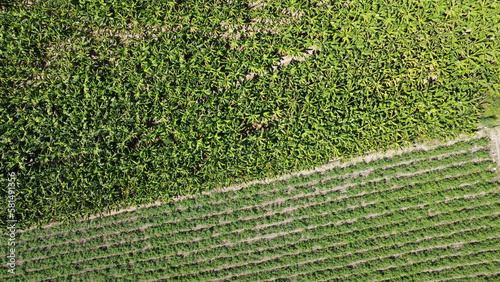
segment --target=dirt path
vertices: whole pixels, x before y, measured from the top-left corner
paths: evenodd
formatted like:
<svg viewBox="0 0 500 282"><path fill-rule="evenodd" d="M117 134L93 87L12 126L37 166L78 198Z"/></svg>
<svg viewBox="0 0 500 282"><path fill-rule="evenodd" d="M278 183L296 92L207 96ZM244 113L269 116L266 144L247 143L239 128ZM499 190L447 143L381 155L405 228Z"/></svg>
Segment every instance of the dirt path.
<svg viewBox="0 0 500 282"><path fill-rule="evenodd" d="M494 128L489 128L487 129L488 135L492 140L491 146L490 150L491 150L492 157L496 160L498 166L500 166L500 127L496 127Z"/></svg>
<svg viewBox="0 0 500 282"><path fill-rule="evenodd" d="M443 145L449 146L458 142L473 139L481 138L488 135L493 141L490 145L490 152L500 167L500 127L498 128L481 128L472 138L465 135L461 135L456 139L444 142L434 141L423 141L410 147L394 150L389 150L385 152L378 152L366 154L347 161L339 158L330 160L330 162L324 165L316 167L313 169L299 171L273 178L267 178L263 180L256 180L245 183L238 184L227 187L219 187L210 192L202 192L201 196L210 194L214 192L222 192L237 191L256 184L266 185L275 182L287 180L296 176L307 176L312 174L325 172L337 167L344 167L356 164L362 162L369 162L385 158L389 158L413 151L422 150L427 151ZM81 222L103 217L107 217L123 213L133 213L140 209L155 207L165 204L165 202L157 201L156 202L138 207L130 207L118 210L113 210L106 213L101 216L97 215L90 216L89 218L76 221ZM188 195L174 198L174 201L179 201L188 198L200 197L198 195ZM63 224L56 222L49 224L43 225L41 229L47 229ZM19 231L22 233L36 229L36 226L29 229Z"/></svg>
<svg viewBox="0 0 500 282"><path fill-rule="evenodd" d="M497 163L497 168L493 168L495 169L497 174L496 175L495 180L500 181L500 128L498 125L497 127L489 128L484 128L487 133L488 137L492 140L489 147L490 153L491 158Z"/></svg>
<svg viewBox="0 0 500 282"><path fill-rule="evenodd" d="M327 164L315 167L314 169L302 170L288 174L273 178L267 178L263 180L257 180L222 188L221 186L213 191L222 192L236 191L251 186L251 185L262 184L266 185L275 182L287 180L296 176L306 176L317 173L322 173L331 170L336 167L340 167L342 168L362 162L369 162L386 158L391 158L402 154L420 150L428 151L444 145L449 146L462 141L467 141L473 139L478 139L488 135L484 129L480 129L473 137L468 137L465 135L460 135L458 138L444 142L434 141L423 141L411 147L406 147L402 149L396 149L388 150L385 152L371 152L347 161L340 158L331 159ZM175 198L174 200L181 200L185 198L191 198L195 196L190 195ZM206 195L211 194L210 192L201 192Z"/></svg>

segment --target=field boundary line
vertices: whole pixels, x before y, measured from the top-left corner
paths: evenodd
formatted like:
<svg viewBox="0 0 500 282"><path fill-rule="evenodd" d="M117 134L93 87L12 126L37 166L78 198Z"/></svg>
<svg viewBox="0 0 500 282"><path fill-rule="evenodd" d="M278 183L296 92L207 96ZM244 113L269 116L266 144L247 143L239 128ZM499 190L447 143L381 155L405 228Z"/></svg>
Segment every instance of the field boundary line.
<svg viewBox="0 0 500 282"><path fill-rule="evenodd" d="M285 181L293 177L302 176L308 176L317 173L323 173L337 167L343 168L363 162L369 162L386 158L391 158L395 156L399 156L405 153L409 153L417 151L429 151L441 147L448 147L460 142L467 142L473 139L480 139L486 136L486 132L482 129L476 135L469 137L462 135L459 138L435 145L428 146L423 144L396 150L389 150L385 153L372 154L367 156L361 156L349 161L343 162L341 158L334 159L325 165L319 166L312 170L304 170L288 174L273 178L266 178L263 180L256 180L241 184L230 186L226 188L217 188L210 192L203 192L199 195L187 195L174 198L173 202L182 200L188 198L202 197L214 193L224 193L232 191L237 191L253 185L268 185L276 182ZM79 223L96 219L110 217L118 214L127 213L135 213L139 210L158 207L162 205L172 203L168 202L156 201L156 202L139 206L132 206L122 209L108 211L108 213L101 215L92 215L85 219L76 220L76 223ZM41 228L46 230L56 226L63 225L67 223L56 222L40 226L34 226L27 229L17 231L23 233Z"/></svg>
<svg viewBox="0 0 500 282"><path fill-rule="evenodd" d="M492 142L494 145L495 150L490 150L492 151L496 151L496 156L493 156L495 160L496 159L497 166L499 166L500 168L500 128L496 127L498 128L492 128L488 129L490 139L492 139Z"/></svg>
<svg viewBox="0 0 500 282"><path fill-rule="evenodd" d="M354 198L372 194L383 193L390 191L401 189L409 185L399 185L401 186L396 186L386 189L380 191L376 190L366 193L360 193L347 197L350 198ZM74 243L77 241L72 240L47 246L40 246L36 248L32 248L23 251L26 252L45 249ZM370 205L374 205L376 203L362 203L362 204L342 209L337 209L337 211L347 211ZM167 244L172 245L187 243L195 243L204 239L202 238L195 238L190 241L178 241ZM304 216L291 218L294 221L306 218L311 218L319 216L323 216L324 212L319 214L308 215ZM229 233L219 234L214 234L209 238L214 238L223 235L231 235L231 234L243 232L245 230L237 229L239 230L234 230ZM322 204L346 199L346 196L340 196L333 200L322 201ZM124 233L132 233L135 229L129 232L115 232L104 234L108 236L117 235ZM119 241L118 243L100 245L102 246L110 247L120 245ZM251 227L246 229L250 231L261 229L261 226ZM442 180L453 178L459 178L463 175L457 175L450 177L443 177ZM85 242L96 238L102 238L103 234L86 239ZM446 203L450 201L459 200L459 196L454 198L442 201ZM134 240L134 242L139 241L144 241L152 237L150 236L146 236L142 239ZM315 203L302 206L294 207L296 209L313 205ZM252 240L248 242L254 242L258 236L254 238L246 238L248 239L245 241ZM417 197L419 195L411 195L406 197L404 197L409 199ZM483 196L490 193L480 192L477 196ZM430 181L424 181L418 183L420 184L425 184L431 182ZM368 215L372 218L380 216L381 215ZM477 184L477 182L472 184L466 183L468 186ZM276 213L286 213L289 211L281 211ZM470 198L470 195L464 195L464 197ZM409 208L405 207L399 210L405 210ZM228 246L227 244L221 245L218 247ZM474 174L475 173L471 173L466 176ZM310 226L307 230L311 230ZM234 245L238 243L230 243ZM97 246L92 249L98 248ZM248 219L252 221L252 218ZM347 223L345 222L341 224Z"/></svg>
<svg viewBox="0 0 500 282"><path fill-rule="evenodd" d="M266 195L271 194L283 189L288 190L305 187L310 187L319 184L323 184L331 180L338 179L344 179L351 178L355 179L359 177L367 177L372 173L381 170L385 170L410 165L428 160L440 160L444 158L452 157L462 155L469 153L474 153L483 150L488 151L488 147L480 146L478 147L474 147L468 150L463 150L455 152L443 154L431 157L427 159L423 158L420 158L388 165L377 168L363 169L349 173L329 176L324 177L318 180L313 180L306 182L298 184L289 185L285 188L278 188L267 191L259 192L248 195L246 195L251 197L257 195ZM231 198L223 200L219 200L216 202L207 202L206 205L220 205L239 199L236 197ZM205 205L199 204L191 209L199 209ZM370 182L374 180L370 180Z"/></svg>
<svg viewBox="0 0 500 282"><path fill-rule="evenodd" d="M363 185L367 182L372 183L381 181L385 179L387 181L395 177L385 177L359 182L361 183L351 183L340 186L318 190L313 193L295 195L295 196L287 198L279 198L271 201L244 207L233 210L225 210L220 212L203 215L186 219L185 220L189 221L223 215L239 211L249 210L256 207L264 207L277 204L281 204L286 201L291 200L295 200L308 197L313 197L321 194L324 195L339 190L345 193L345 189L355 187L359 185ZM411 161L406 161L374 169L358 171L346 174L331 176L318 180L313 180L303 183L292 185L290 185L282 189L295 189L305 187L310 187L319 184L323 184L331 180L338 179L357 178L361 176L366 177L376 171L394 168L395 167L406 166L426 160L424 159L416 159ZM139 216L135 216L128 219L124 219L114 223L109 223L104 225L100 225L92 227L87 227L76 229L78 230L62 231L48 234L31 239L23 240L18 243L22 243L34 241L40 239L52 238L53 236L66 235L91 229L98 230L105 226L117 225L136 221ZM434 158L438 160L449 157L463 155L469 152L473 153L481 150L485 147L480 147L462 151L435 156ZM430 171L417 171L409 175L396 175L396 178L405 177L413 177ZM181 220L180 219L164 222L164 224L177 223ZM442 166L431 168L427 170L438 171ZM169 213L168 211L164 211L157 214L164 214ZM457 166L466 162L462 162L451 166ZM278 188L267 192L271 192L279 189ZM211 204L209 201L207 205ZM474 160L468 162L474 162Z"/></svg>
<svg viewBox="0 0 500 282"><path fill-rule="evenodd" d="M260 192L255 193L247 196L262 195L266 195L274 193L282 189L292 189L305 187L309 187L313 185L319 184L323 184L328 181L335 179L356 178L361 176L365 177L374 172L380 170L384 170L403 166L434 159L441 160L441 159L464 154L468 153L474 153L478 151L484 150L489 151L488 147L481 146L475 147L468 150L463 150L455 152L443 154L431 157L427 159L421 158L407 161L403 161L398 163L389 165L374 169L366 169L353 172L346 174L342 174L324 177L319 180L312 180L309 182L294 185L290 185L286 188L277 188L272 190ZM220 200L216 202L207 202L206 205L212 205L212 206L225 204L239 198L229 198L231 199ZM192 208L194 209L198 209L204 206L200 204Z"/></svg>
<svg viewBox="0 0 500 282"><path fill-rule="evenodd" d="M385 158L391 158L395 156L399 156L405 153L409 153L417 151L428 151L436 149L440 147L448 147L460 142L467 142L474 139L480 139L486 136L486 132L482 129L477 132L474 136L470 137L464 134L460 135L458 138L437 144L425 145L425 141L412 147L408 147L400 149L390 149L383 153L379 152L373 152L366 155L355 157L348 160L341 158L336 158L332 159L326 164L319 166L317 166L313 169L299 171L272 178L266 178L263 180L258 180L250 181L246 183L233 185L225 188L217 188L210 192L202 192L201 195L209 195L215 192L218 193L222 193L232 191L237 191L252 185L265 185L280 181L284 181L297 176L308 176L317 173L322 173L337 167L342 168L364 162L368 163L377 160L381 160ZM186 196L180 196L173 199L176 201L186 198L194 198L200 195L188 195Z"/></svg>

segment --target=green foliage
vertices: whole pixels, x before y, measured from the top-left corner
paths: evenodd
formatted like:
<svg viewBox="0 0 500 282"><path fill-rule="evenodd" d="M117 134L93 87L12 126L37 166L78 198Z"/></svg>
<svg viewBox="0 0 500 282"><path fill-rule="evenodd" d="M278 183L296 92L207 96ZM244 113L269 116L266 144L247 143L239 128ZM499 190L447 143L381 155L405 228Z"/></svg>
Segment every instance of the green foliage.
<svg viewBox="0 0 500 282"><path fill-rule="evenodd" d="M123 280L133 277L137 280L182 280L199 281L228 278L240 280L265 280L269 279L315 281L322 279L392 279L425 280L476 275L498 276L498 258L500 243L498 220L500 209L498 198L500 191L498 181L494 181L494 164L489 155L489 139L481 138L424 151L415 151L390 158L358 163L307 176L298 176L268 184L257 184L243 189L213 193L154 207L140 209L78 223L66 223L20 233L16 249L23 262L17 267L15 276L2 275L0 279L31 280Z"/></svg>
<svg viewBox="0 0 500 282"><path fill-rule="evenodd" d="M500 8L497 1L400 1L385 0L338 3L315 1L271 1L262 9L251 8L246 1L40 1L30 6L20 2L4 8L0 15L0 169L1 192L6 193L7 172L15 171L18 177L17 216L27 226L53 220L69 220L115 208L152 202L159 199L170 201L174 196L198 193L218 187L316 166L336 157L347 159L365 152L410 144L416 138L450 138L462 133L473 133L481 114L480 105L486 94L499 88L498 41ZM303 62L293 62L271 74L271 68L283 55L297 55L312 45L320 49ZM238 86L233 85L251 71L258 75ZM2 207L2 223L7 214Z"/></svg>
<svg viewBox="0 0 500 282"><path fill-rule="evenodd" d="M480 122L481 125L490 127L492 126L496 126L500 124L500 93L496 95L490 95L485 101L483 105L484 111L482 114Z"/></svg>

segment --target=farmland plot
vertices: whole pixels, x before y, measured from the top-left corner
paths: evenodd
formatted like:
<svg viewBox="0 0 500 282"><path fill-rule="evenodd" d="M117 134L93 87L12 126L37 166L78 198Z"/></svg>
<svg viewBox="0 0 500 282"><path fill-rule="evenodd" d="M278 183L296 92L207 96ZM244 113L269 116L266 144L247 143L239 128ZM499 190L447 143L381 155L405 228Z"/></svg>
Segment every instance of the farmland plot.
<svg viewBox="0 0 500 282"><path fill-rule="evenodd" d="M184 198L169 204L133 210L77 223L59 224L20 233L17 275L0 277L21 280L125 280L129 279L145 281L161 279L195 281L218 281L227 280L258 281L291 280L308 281L351 280L397 280L401 279L424 280L477 280L498 277L500 266L500 191L493 151L495 147L489 138L481 137L433 147L427 150L414 150L395 154L390 158L366 158L371 160L335 166L323 171L241 188L214 192L204 195Z"/></svg>
<svg viewBox="0 0 500 282"><path fill-rule="evenodd" d="M18 184L17 206L19 223L28 226L56 221L67 221L107 210L173 199L251 180L280 175L324 164L334 158L348 159L368 152L404 146L419 138L449 139L463 133L470 134L476 130L483 100L499 94L499 62L500 6L498 1L399 0L351 1L298 1L116 0L89 1L40 0L36 1L8 1L0 7L0 171L1 207L7 193L7 172L16 172ZM7 213L3 207L0 211L0 224L6 225ZM498 112L489 107L491 117Z"/></svg>

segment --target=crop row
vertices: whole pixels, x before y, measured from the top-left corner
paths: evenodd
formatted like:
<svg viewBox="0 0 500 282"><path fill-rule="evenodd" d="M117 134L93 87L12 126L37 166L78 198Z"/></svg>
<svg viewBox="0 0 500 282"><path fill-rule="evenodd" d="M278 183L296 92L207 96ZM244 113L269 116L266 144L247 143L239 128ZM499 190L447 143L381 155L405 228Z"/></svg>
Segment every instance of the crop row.
<svg viewBox="0 0 500 282"><path fill-rule="evenodd" d="M381 249L387 247L387 243L393 241L395 236L390 234L383 234L390 239L383 240L373 236L364 241L360 240L345 241L341 240L331 240L331 238L325 238L311 242L308 244L295 244L292 249L289 245L285 248L264 252L259 252L252 255L246 255L235 257L220 259L215 262L211 260L203 262L179 266L175 266L170 260L172 266L169 271L172 275L179 276L190 273L195 269L211 269L236 264L243 262L258 261L264 258L281 256L285 256L291 252L296 252L305 253L326 248L332 245L336 245L343 250L342 252L347 253L350 251L361 250L365 247L372 246L375 242ZM422 234L414 234L415 238L419 238ZM428 229L430 233L428 236L432 237L432 230ZM453 230L459 226L453 226ZM441 234L444 230L438 230ZM482 226L480 230L484 230Z"/></svg>
<svg viewBox="0 0 500 282"><path fill-rule="evenodd" d="M310 182L319 181L319 185L309 188L305 185L309 182L288 182L270 185L267 186L274 188L271 194L264 193L269 189L265 189L257 195L252 193L236 195L226 195L226 199L230 200L229 209L225 212L219 209L229 205L213 205L212 202L198 203L199 208L193 210L188 208L184 209L182 207L196 203L178 203L175 209L165 211L159 208L154 208L146 212L141 213L141 219L151 220L152 217L161 215L161 219L167 222L175 223L181 217L188 220L191 218L199 218L205 224L211 221L205 217L215 214L230 216L238 216L237 210L248 210L249 204L257 206L267 202L271 203L277 199L284 199L288 198L293 199L294 196L314 190L319 189L316 187L340 186L344 185L348 182L360 183L360 182L372 180L384 173L390 174L393 176L399 172L409 170L413 172L418 169L435 167L446 164L455 164L460 162L482 157L489 158L487 151L477 151L472 154L453 156L437 161L425 162L424 166L415 167L415 164L410 164L407 169L403 169L398 166L391 169L380 170L380 174L375 171L363 177L358 177L353 180L344 178L330 178L306 179ZM42 238L43 234L32 233L38 235L23 234L24 241L29 241ZM59 235L68 238L68 232L61 231L50 233L48 229L45 233L51 236ZM105 226L110 230L127 227L133 228L133 226L128 226L120 222L120 225L110 226ZM131 220L130 216L121 220L129 219L132 224L147 224L142 220ZM77 229L70 229L72 226L67 227L72 232L82 231L81 227ZM407 177L406 183L411 183L412 179ZM92 233L86 232L87 236L92 236ZM101 232L98 228L93 232ZM203 204L202 209L199 205ZM397 184L402 186L402 183ZM183 225L186 222L182 221ZM196 221L191 224L196 224Z"/></svg>
<svg viewBox="0 0 500 282"><path fill-rule="evenodd" d="M299 266L301 270L314 268L321 269L327 266L337 265L341 268L346 268L350 269L349 264L372 259L378 260L382 256L392 257L394 255L398 256L405 253L405 250L408 254L415 253L418 258L419 253L427 249L441 251L439 245L453 244L457 242L469 242L473 245L484 243L481 249L485 248L485 246L492 246L498 248L497 228L484 233L490 237L477 238L473 232L478 230L471 229L469 232L455 232L451 234L443 234L443 237L434 238L430 241L403 241L401 246L395 244L384 249L380 249L376 246L372 252L368 250L364 253L344 253L342 246L334 245L320 249L310 250L302 252L293 250L286 254L269 257L262 257L257 261L247 261L243 258L241 263L237 263L220 267L197 271L195 266L190 272L180 276L181 278L185 276L192 279L204 280L215 279L228 276L238 278L249 275L254 276L256 271L259 275L259 279L268 279L274 277L279 277L284 273L276 270L284 268L291 263L298 264L304 264L304 266ZM161 271L162 275L170 268L167 260L160 260L156 261L148 261L144 262L139 265L136 264L136 269L141 271L133 272L133 274L138 276L142 280L153 277L157 275L156 271ZM163 276L163 278L178 277L178 273L172 271L172 276ZM114 274L113 272L120 272L110 269L104 275ZM310 264L311 259L315 261L314 264ZM385 263L391 265L392 261L388 261ZM93 274L94 277L99 277L98 274ZM148 269L151 271L143 271Z"/></svg>
<svg viewBox="0 0 500 282"><path fill-rule="evenodd" d="M475 131L481 98L498 83L495 40L490 40L497 32L498 8L495 3L476 1L458 8L445 1L426 1L410 4L392 0L378 0L372 3L334 3L327 10L316 2L280 1L263 9L251 9L247 3L190 1L177 4L161 1L109 1L95 3L91 1L67 2L55 8L52 2L39 2L26 8L21 2L7 6L0 19L3 30L0 42L2 93L0 121L2 125L1 171L15 171L19 177L20 221L27 225L55 220L71 220L120 206L149 203L158 199L169 201L175 196L190 195L235 183L314 167L336 157L345 159L375 150L407 145L419 138L448 138ZM295 54L315 45L318 50L302 62L293 62L272 74L268 71L281 55ZM252 71L257 77L235 88L234 83ZM0 183L6 183L5 175L0 175ZM268 29L271 20L275 29Z"/></svg>
<svg viewBox="0 0 500 282"><path fill-rule="evenodd" d="M472 274L470 274L469 268L464 269L462 268L461 270L465 273L458 274L454 274L457 276L452 276L448 278L432 280L434 282L440 282L453 280L454 281L462 281L460 280L471 281L469 280L474 279L477 281L487 281L491 277L496 277L500 275L500 272L494 270L488 269L476 269L475 268L476 272Z"/></svg>
<svg viewBox="0 0 500 282"><path fill-rule="evenodd" d="M272 220L268 222L265 218L273 215L288 214L293 214L300 209L309 208L312 210L321 208L321 204L329 203L341 208L349 207L349 205L357 205L359 197L364 202L377 201L377 195L385 192L398 193L394 195L408 196L404 186L395 186L387 184L383 182L374 182L355 187L347 193L342 194L332 200L330 197L335 195L336 189L324 190L325 193L312 193L309 197L305 197L300 201L295 202L293 207L286 205L278 206L272 212L264 210L257 213L253 213L249 214L245 217L239 217L234 221L219 221L217 227L227 226L233 230L238 228L233 224L238 223L243 227L254 222L265 221L260 223L272 223ZM165 232L171 235L177 233L159 217L157 221L151 221L147 223L143 223L135 228L128 230L126 225L121 229L115 231L111 230L107 233L98 233L94 236L90 234L81 239L76 234L73 239L69 238L65 238L64 245L73 242L78 242L83 247L85 243L93 238L98 239L106 237L107 244L114 242L113 238L116 238L117 242L122 240L124 235L130 235L131 232L140 232L136 234L141 236L153 234L161 234ZM448 178L442 181L441 185L447 185L449 186L467 184L465 183L474 184L482 180L491 180L494 174L487 172L482 172L478 174L464 175L450 170L444 177L454 176L459 178ZM41 241L32 242L37 246L44 245L55 247L63 243L56 238L52 238ZM425 188L434 185L427 180L422 182L413 181L413 186ZM205 229L209 230L209 227L199 226L194 228L190 232L201 231ZM34 245L31 243L22 243L23 249ZM135 236L128 236L129 239L138 237ZM476 192L473 189L469 192ZM339 205L334 203L339 201ZM300 205L301 201L305 203ZM470 174L473 170L468 171ZM366 191L373 190L368 193ZM29 250L32 252L33 248Z"/></svg>
<svg viewBox="0 0 500 282"><path fill-rule="evenodd" d="M407 261L395 259L390 256L381 258L380 259L390 259L388 263L371 263L372 268L356 266L355 271L343 269L341 267L335 268L326 267L318 271L313 271L291 275L290 277L298 276L297 280L302 281L308 281L314 277L320 279L329 278L326 280L365 279L398 280L405 277L407 278L427 280L431 278L441 278L450 277L447 275L457 275L457 273L446 273L457 268L470 267L477 272L476 266L484 264L488 265L488 268L479 268L479 270L484 269L492 270L498 267L499 261L494 259L500 248L491 248L491 245L475 245L474 248L463 248L468 253L458 252L453 248L454 244L439 247L434 252L426 252L425 255L417 256L407 256ZM480 250L480 246L484 248ZM363 269L366 271L358 271Z"/></svg>
<svg viewBox="0 0 500 282"><path fill-rule="evenodd" d="M392 158L378 160L367 163L360 163L344 168L335 168L321 174L315 174L305 177L296 176L284 181L280 181L271 185L254 185L238 191L230 191L223 193L213 192L208 196L192 199L186 199L173 205L169 204L146 209L135 210L134 212L124 213L110 217L98 218L91 221L83 222L76 224L65 224L41 230L37 230L37 232L23 234L24 240L30 240L41 237L46 234L53 234L59 232L65 232L83 228L100 227L112 224L119 224L123 220L129 220L133 217L139 217L144 218L164 213L170 213L179 217L179 212L178 207L181 205L183 209L182 213L185 218L191 209L198 209L202 207L223 205L242 198L250 198L255 199L256 197L265 196L269 197L269 193L275 193L288 186L293 186L314 181L322 180L326 177L341 177L345 175L355 175L356 172L360 172L369 169L377 169L410 161L419 161L449 154L453 154L459 151L470 150L474 148L480 148L488 145L489 140L485 138L480 139L472 139L467 142L458 142L450 146L442 146L430 151L415 151L396 156Z"/></svg>
<svg viewBox="0 0 500 282"><path fill-rule="evenodd" d="M307 230L311 235L315 235L321 238L323 233L328 233L328 230L334 231L338 231L338 224L328 224L321 226L317 225L313 227L309 227ZM279 236L270 237L269 239L276 241L276 244L283 244L294 240L291 238L301 238L302 236L300 232L292 231ZM207 251L211 251L218 247L218 248L222 248L227 250L231 249L233 253L239 253L244 252L245 248L250 248L246 245L244 240L238 244L229 244L221 246L215 246L206 250ZM476 215L486 212L489 209L488 205L480 205L475 207L475 210L469 210L469 213ZM94 258L105 257L113 256L115 254L121 254L121 249L112 248L115 250L112 253L110 248L108 251L103 253L99 256L94 253ZM250 240L252 248L261 248L268 246L265 241L255 240ZM150 239L147 243L151 243L157 248L165 245L164 239L155 237L159 239ZM440 218L450 212L448 211L446 212L442 212L436 216L435 216L428 220L435 221L435 217ZM52 255L52 257L60 258L60 255L64 255L65 258L69 259L73 256L66 254L62 253L59 255ZM377 226L377 230L381 229L384 225L389 227L397 223L393 221L388 225L386 224ZM138 244L137 248L129 249L130 250L135 250L140 251L141 247ZM403 223L408 223L407 219L399 222L399 224ZM194 250L190 252L199 253L201 250ZM46 259L51 257L40 257L39 259ZM184 259L188 253L184 254L181 253ZM401 217L397 217L393 219L401 220ZM82 259L76 259L73 261L82 261ZM352 230L345 233L346 234L352 233ZM352 225L357 226L356 221ZM285 234L288 239L284 238ZM373 221L373 217L369 219ZM335 232L332 234L340 234ZM148 254L142 254L146 256ZM186 262L185 258L183 261ZM82 251L81 249L78 251ZM421 213L425 214L424 212Z"/></svg>
<svg viewBox="0 0 500 282"><path fill-rule="evenodd" d="M336 189L330 189L332 195L324 194L326 195L318 194L311 199L304 198L304 204L301 212L301 205L295 205L293 209L288 206L277 207L276 212L269 213L269 211L263 210L261 212L247 215L247 219L239 218L230 224L217 225L217 230L229 232L250 226L254 220L259 224L268 224L276 221L276 216L269 220L259 215L273 215L281 217L286 220L291 215L299 215L316 214L320 215L322 212L329 211L331 205L334 211L339 208L343 209L347 209L349 205L358 205L362 202L379 201L377 195L387 193L391 193L400 197L413 197L402 188L411 188L411 186L400 186L395 190L393 184L389 184L382 182L376 182L374 183L368 183L362 186L355 187L344 194L337 194L337 200L328 198L336 195ZM195 238L195 233L200 234L202 238L204 233L212 234L209 227L205 230L202 228L193 229L188 233L183 233L175 235L174 231L169 224L163 224L164 220L160 217L153 221L147 222L132 228L126 226L122 229L116 230L112 230L108 233L87 234L89 237L80 238L77 233L74 239L64 237L68 251L71 251L71 243L81 239L83 240L80 244L81 247L94 245L101 242L101 238L107 237L106 240L109 243L118 242L125 238L121 233L130 233L131 236L125 237L128 240L159 234L170 234L169 240L175 240L180 241L184 238ZM451 187L466 183L473 184L482 179L487 180L492 178L492 173L486 172L482 172L479 174L472 174L462 179L460 176L464 169L469 173L474 171L479 172L474 166L469 167L463 167L456 171L448 171L439 175L431 175L435 178L442 178L448 176L454 176L459 178L451 178L440 181L438 186L427 179L423 181L413 181L416 186L421 188L425 191L431 191L435 189L443 189L440 187ZM44 252L50 252L50 248L56 247L62 243L56 238L50 238L46 240L33 242L34 244L23 243L21 246L24 250L32 245L27 255L34 255L38 246L46 246L49 248ZM88 245L86 238L93 238L97 239L94 244ZM472 189L469 187L461 187L462 190L467 189L471 192L480 192L481 190ZM443 196L449 195L453 191L447 191ZM61 251L67 249L58 247ZM147 228L142 229L140 228L147 225ZM316 197L316 201L312 200ZM286 212L279 212L281 210Z"/></svg>
<svg viewBox="0 0 500 282"><path fill-rule="evenodd" d="M164 226L168 228L164 231L162 230L166 228L161 228L162 224L159 225L157 224L163 222L160 220L159 222L154 225L150 225L145 231L149 232L153 231L154 233L149 234L145 234L142 232L138 234L144 235L148 235L161 234L167 230L167 234L169 230L168 226ZM354 197L357 193L362 193L357 197L361 196L361 197L370 195L365 193L365 187L359 187L359 191L353 191L353 193ZM472 175L467 178L464 180L468 180L468 182L473 183L477 182L477 180L478 176ZM123 236L117 236L121 233L117 233L111 232L105 237L108 237L107 240L110 240L109 235L116 236L119 242ZM60 242L56 241L53 242L53 244L49 244L48 245L46 241L40 241L41 244L51 246L56 246L60 244ZM483 171L482 176L479 176L479 178L482 178L486 177L486 179L490 178L493 176L489 173L484 173ZM447 185L454 185L462 182L457 183L457 182L452 179L450 179L445 181L450 184ZM389 186L385 185L382 183L376 183L379 185L388 186L386 187L390 190L395 190ZM373 192L378 193L380 193L385 190L375 190L371 193L373 194ZM158 228L159 233L150 228L154 228L156 224L156 229ZM127 229L124 229L120 232L123 233L127 233ZM74 240L68 240L64 242L71 242ZM105 233L100 235L103 236L107 234ZM340 197L339 199L344 199L344 197ZM30 253L35 250L31 249ZM467 183L467 181L465 181L461 183ZM81 242L82 244L87 240L83 240L85 241ZM424 184L427 182L425 180ZM462 181L460 179L460 178L458 180ZM259 218L255 218L256 220ZM130 236L129 239L131 239Z"/></svg>
<svg viewBox="0 0 500 282"><path fill-rule="evenodd" d="M130 259L133 259L135 257L133 256L132 255ZM367 235L371 235L373 234L367 233ZM424 235L426 233L422 231ZM439 226L438 228L435 229L439 230ZM126 261L127 261L125 257L124 259ZM493 219L492 218L492 220L493 220ZM464 221L464 223L465 223L465 222ZM399 233L398 232L398 234L399 234ZM422 236L423 238L423 235ZM142 256L141 255L141 257L142 257ZM163 257L163 256L162 255L162 257Z"/></svg>
<svg viewBox="0 0 500 282"><path fill-rule="evenodd" d="M371 227L362 229L357 231L356 226L364 224L355 221L350 225L354 225L354 229L348 229L353 227L346 225L346 226L335 224L327 224L322 226L318 225L309 228L306 230L317 237L315 238L323 238L323 235L333 231L332 235L345 236L349 237L349 235L356 237L360 236L356 233L373 229L374 230L366 234L368 235L374 235L372 234L394 231L394 229L386 229L389 228L394 228L394 225L401 225L398 229L403 230L400 232L405 232L405 225L401 223L412 223L412 230L420 226L419 223L427 222L434 223L436 222L436 218L442 218L447 219L451 216L451 218L458 218L452 214L455 212L466 211L474 216L471 219L477 218L483 218L485 213L495 207L490 207L488 202L485 204L475 205L473 210L467 209L449 210L431 218L426 219L422 222L422 217L412 220L401 220L405 216L389 216L389 220L393 220L389 224L387 223L376 225L373 223ZM122 259L125 259L130 255L126 255L132 250L136 250L130 256L137 258L150 259L154 254L158 255L157 251L164 249L159 247L165 246L165 241L161 238L156 239L150 239L144 244L133 243L127 248L113 248L113 252L105 252L98 256L94 253L94 259L96 260L108 258L114 256L114 254L123 255ZM228 244L220 246L216 246L206 251L210 251L208 255L203 255L208 258L213 250L217 255L222 249L229 253L239 253L244 252L249 249L261 249L269 246L269 242L264 238L260 238L260 240L244 240L235 244ZM291 241L303 238L301 232L302 230L293 230L287 233L282 233L282 235L269 237L268 240L272 239L273 243L278 245L282 244L287 245ZM90 259L80 258L82 259L75 259L72 264L76 262L82 263ZM160 258L166 258L177 259L168 255L166 257L162 251ZM454 224L464 220L462 216L459 221L453 221L449 224ZM425 217L427 212L423 211L418 213ZM197 258L191 258L189 261L181 260L184 264ZM52 260L61 258L62 257L56 254ZM494 212L489 215L495 217L499 214ZM143 249L151 244L156 247ZM71 259L71 256L64 255L65 259ZM439 220L434 226L445 225L439 223ZM178 253L178 255L182 255L185 259L186 254ZM192 252L199 253L199 250L193 250ZM338 233L340 230L345 230L347 231ZM221 250L214 251L217 247ZM137 248L131 248L134 244ZM373 217L369 219L373 222ZM230 249L233 252L229 252ZM38 263L37 266L41 266Z"/></svg>
<svg viewBox="0 0 500 282"><path fill-rule="evenodd" d="M459 199L460 199L460 197L456 199L447 200L446 203L443 202L438 210L438 212L442 211L443 206L448 206L450 201L453 204L453 202ZM133 244L125 244L118 248L117 250L123 250L121 251L128 249L133 245L137 245L137 243ZM487 195L488 194L479 193L478 197L484 197L487 199L494 199L494 197L492 198ZM144 244L140 244L142 248L146 246ZM196 244L191 244L191 250L193 247L193 245L198 245ZM428 215L426 216L429 216L428 211L424 213ZM405 209L404 208L404 212L407 212L408 209ZM421 205L419 205L415 207L419 209L420 209L419 206ZM37 262L37 265L41 263L42 262ZM479 200L479 198L476 198L476 200ZM455 207L456 207L456 205L451 205ZM107 252L105 253L109 254L109 252ZM409 209L412 210L410 207ZM467 199L469 198L468 196Z"/></svg>

